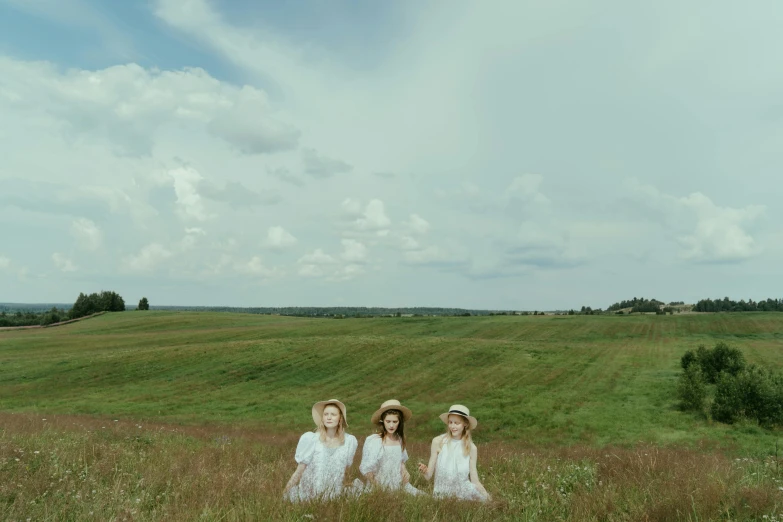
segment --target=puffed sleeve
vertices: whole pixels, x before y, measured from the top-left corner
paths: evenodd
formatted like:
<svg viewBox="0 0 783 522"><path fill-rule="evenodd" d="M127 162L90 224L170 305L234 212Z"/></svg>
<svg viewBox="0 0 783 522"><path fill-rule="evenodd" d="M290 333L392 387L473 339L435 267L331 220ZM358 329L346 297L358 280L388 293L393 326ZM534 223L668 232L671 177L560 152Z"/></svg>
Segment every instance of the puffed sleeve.
<svg viewBox="0 0 783 522"><path fill-rule="evenodd" d="M407 462L409 457L406 448L402 453L401 461L402 463L406 463Z"/></svg>
<svg viewBox="0 0 783 522"><path fill-rule="evenodd" d="M300 437L295 454L295 461L299 464L304 464L309 465L312 461L317 441L318 435L313 432L306 432Z"/></svg>
<svg viewBox="0 0 783 522"><path fill-rule="evenodd" d="M351 465L353 462L356 451L358 447L358 442L355 436L346 433L345 438L345 443L347 446L345 466L347 467Z"/></svg>
<svg viewBox="0 0 783 522"><path fill-rule="evenodd" d="M362 459L359 469L362 475L366 475L369 473L377 473L380 464L381 450L381 440L379 436L374 434L367 437L363 446Z"/></svg>

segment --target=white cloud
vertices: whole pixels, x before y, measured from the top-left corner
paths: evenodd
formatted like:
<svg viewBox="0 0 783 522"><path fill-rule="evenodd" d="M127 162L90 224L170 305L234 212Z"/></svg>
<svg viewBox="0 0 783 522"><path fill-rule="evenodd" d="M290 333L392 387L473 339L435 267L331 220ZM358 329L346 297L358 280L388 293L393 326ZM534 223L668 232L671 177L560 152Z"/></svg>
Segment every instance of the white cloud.
<svg viewBox="0 0 783 522"><path fill-rule="evenodd" d="M745 224L751 224L765 212L765 206L752 205L741 209L726 207L719 207L701 193L695 193L685 198L680 198L679 203L693 212L696 217L696 226L692 232L678 238L683 248L681 256L688 260L710 262L728 262L746 260L759 254L763 251L748 231L743 228Z"/></svg>
<svg viewBox="0 0 783 522"><path fill-rule="evenodd" d="M519 200L524 203L543 204L547 204L551 201L539 191L540 187L543 180L542 176L535 174L526 174L514 178L505 192L506 198L510 200Z"/></svg>
<svg viewBox="0 0 783 522"><path fill-rule="evenodd" d="M270 110L266 95L263 91L244 85L239 92L231 108L220 112L208 125L208 129L216 135L221 137L234 146L241 152L248 154L257 154L278 152L296 148L301 133L296 128L269 115L259 118L259 115L268 114Z"/></svg>
<svg viewBox="0 0 783 522"><path fill-rule="evenodd" d="M337 174L346 173L350 172L353 168L351 165L341 160L330 158L322 155L312 148L305 148L301 151L304 164L305 172L310 175L317 178L327 178Z"/></svg>
<svg viewBox="0 0 783 522"><path fill-rule="evenodd" d="M4 270L5 269L9 268L11 264L11 260L7 257L3 256L0 256L0 269Z"/></svg>
<svg viewBox="0 0 783 522"><path fill-rule="evenodd" d="M403 252L403 260L406 264L415 265L422 265L448 268L468 265L468 259L464 252L436 245L432 245L420 250L414 250Z"/></svg>
<svg viewBox="0 0 783 522"><path fill-rule="evenodd" d="M327 254L321 249L315 249L312 253L304 255L298 261L299 264L319 265L329 264L333 264L337 262L331 255Z"/></svg>
<svg viewBox="0 0 783 522"><path fill-rule="evenodd" d="M749 205L743 208L720 207L704 194L696 192L684 197L677 197L663 193L651 185L644 185L633 180L626 183L633 195L647 208L655 212L658 220L672 233L674 238L681 247L679 254L682 259L695 262L738 262L758 256L763 250L751 233L752 227L766 211L765 205Z"/></svg>
<svg viewBox="0 0 783 522"><path fill-rule="evenodd" d="M184 251L189 250L193 248L197 245L199 237L206 235L206 231L200 228L196 227L185 228L185 235L182 240L180 244L182 250Z"/></svg>
<svg viewBox="0 0 783 522"><path fill-rule="evenodd" d="M92 251L96 250L101 246L102 238L102 234L100 228L91 220L84 218L79 218L72 221L70 229L71 233L84 248Z"/></svg>
<svg viewBox="0 0 783 522"><path fill-rule="evenodd" d="M128 258L125 264L126 268L132 271L150 271L155 269L164 261L172 257L173 253L158 243L151 243L141 248L139 253Z"/></svg>
<svg viewBox="0 0 783 522"><path fill-rule="evenodd" d="M400 241L400 248L403 250L418 250L421 248L419 242L415 239L409 236L403 236Z"/></svg>
<svg viewBox="0 0 783 522"><path fill-rule="evenodd" d="M177 199L176 203L181 217L186 220L193 219L200 221L205 221L208 217L202 198L198 191L198 185L203 178L199 172L190 167L179 167L168 171L168 175L172 178L173 184Z"/></svg>
<svg viewBox="0 0 783 522"><path fill-rule="evenodd" d="M526 221L520 224L517 235L509 243L504 252L504 261L506 265L541 268L569 268L585 262L583 258L572 251L570 236L568 228L560 226L555 223L543 223L531 221Z"/></svg>
<svg viewBox="0 0 783 522"><path fill-rule="evenodd" d="M405 223L412 233L421 235L425 234L429 231L431 227L430 223L416 214L411 214L408 222Z"/></svg>
<svg viewBox="0 0 783 522"><path fill-rule="evenodd" d="M263 264L261 256L253 256L247 263L241 263L236 266L237 271L244 274L262 277L267 279L281 276L282 274L278 268L270 268Z"/></svg>
<svg viewBox="0 0 783 522"><path fill-rule="evenodd" d="M264 92L249 86L239 88L215 79L202 69L189 68L179 71L162 71L144 68L136 64L119 65L100 70L71 70L62 74L52 64L21 62L0 56L0 69L4 77L2 85L7 98L17 100L15 104L55 118L66 125L60 127L63 132L87 134L95 138L111 140L122 153L137 155L149 155L159 131L175 128L179 125L200 126L243 152L252 153L273 152L296 148L299 131L277 119L268 106Z"/></svg>
<svg viewBox="0 0 783 522"><path fill-rule="evenodd" d="M329 278L329 280L339 282L343 281L347 281L359 276L365 274L365 269L363 265L359 264L347 264L332 274Z"/></svg>
<svg viewBox="0 0 783 522"><path fill-rule="evenodd" d="M75 272L78 268L68 257L63 254L56 252L52 254L52 259L55 265L60 271L65 272Z"/></svg>
<svg viewBox="0 0 783 522"><path fill-rule="evenodd" d="M365 263L367 256L367 247L362 243L353 239L342 239L343 251L341 258L346 261L356 264L357 263Z"/></svg>
<svg viewBox="0 0 783 522"><path fill-rule="evenodd" d="M362 214L362 210L361 203L351 198L345 198L341 204L341 208L343 215L349 218L359 218Z"/></svg>
<svg viewBox="0 0 783 522"><path fill-rule="evenodd" d="M299 187L303 187L305 184L303 180L298 176L291 173L290 170L284 167L280 167L276 168L268 168L267 171L268 173L282 182L293 185Z"/></svg>
<svg viewBox="0 0 783 522"><path fill-rule="evenodd" d="M388 228L391 224L391 221L385 213L385 207L383 201L376 199L371 199L365 208L361 216L355 221L355 225L358 230L365 231L381 231Z"/></svg>
<svg viewBox="0 0 783 522"><path fill-rule="evenodd" d="M269 248L279 250L283 250L289 248L297 243L297 239L282 227L280 226L273 226L268 229L265 245Z"/></svg>
<svg viewBox="0 0 783 522"><path fill-rule="evenodd" d="M298 274L299 275L306 278L311 278L322 277L325 275L324 271L320 266L312 264L305 264L300 267Z"/></svg>

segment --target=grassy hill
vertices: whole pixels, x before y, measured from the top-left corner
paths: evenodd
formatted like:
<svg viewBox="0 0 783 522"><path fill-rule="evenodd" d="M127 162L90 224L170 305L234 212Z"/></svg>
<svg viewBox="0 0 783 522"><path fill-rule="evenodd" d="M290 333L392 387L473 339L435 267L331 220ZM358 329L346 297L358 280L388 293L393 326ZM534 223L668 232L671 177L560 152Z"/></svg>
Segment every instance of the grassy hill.
<svg viewBox="0 0 783 522"><path fill-rule="evenodd" d="M539 445L632 445L639 442L696 444L705 441L742 451L768 451L780 434L749 426L723 426L676 410L675 388L681 354L688 349L722 340L743 350L749 362L783 367L783 314L743 314L648 316L528 316L389 318L334 320L236 314L150 311L109 314L72 325L39 331L0 331L0 410L91 414L192 423L231 423L284 431L310 429L310 404L332 396L347 402L350 430L358 435L370 431L369 416L385 398L396 397L414 409L414 419L407 432L423 440L442 430L437 415L454 402L467 404L479 419L478 440L516 440Z"/></svg>

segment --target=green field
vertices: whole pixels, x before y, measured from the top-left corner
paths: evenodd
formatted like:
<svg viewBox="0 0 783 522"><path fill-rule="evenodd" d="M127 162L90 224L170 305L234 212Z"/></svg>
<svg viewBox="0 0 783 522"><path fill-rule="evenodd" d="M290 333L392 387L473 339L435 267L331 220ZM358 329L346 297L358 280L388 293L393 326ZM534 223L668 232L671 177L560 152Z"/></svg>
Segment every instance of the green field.
<svg viewBox="0 0 783 522"><path fill-rule="evenodd" d="M749 425L726 426L677 410L675 392L681 354L688 349L722 340L742 350L749 362L783 367L783 314L702 314L663 316L523 316L349 319L342 320L218 313L152 312L113 313L72 325L38 330L0 331L0 410L17 412L30 411L96 415L195 424L233 424L289 432L310 429L310 404L333 396L347 403L350 430L360 437L370 431L369 416L385 398L398 398L412 408L415 418L407 430L410 437L425 440L442 429L436 416L454 402L466 404L480 421L477 440L513 440L540 446L561 445L712 444L740 453L769 454L780 434Z"/></svg>
<svg viewBox="0 0 783 522"><path fill-rule="evenodd" d="M655 316L520 316L350 319L316 319L224 313L126 312L105 315L58 327L0 332L0 519L57 521L108 520L341 520L359 522L379 520L550 521L727 520L783 521L783 452L775 453L780 433L748 423L729 427L677 409L675 391L682 352L721 340L741 349L750 362L778 368L783 365L783 313ZM494 500L483 505L375 492L358 498L292 506L281 498L283 486L295 467L293 456L298 435L311 428L311 403L333 396L347 402L349 430L362 441L371 431L369 416L385 398L398 398L414 410L414 421L407 427L412 483L427 493L431 488L415 470L415 463L428 458L429 439L444 428L436 416L455 402L467 404L481 422L473 438L479 447L478 473ZM347 480L358 477L359 451Z"/></svg>

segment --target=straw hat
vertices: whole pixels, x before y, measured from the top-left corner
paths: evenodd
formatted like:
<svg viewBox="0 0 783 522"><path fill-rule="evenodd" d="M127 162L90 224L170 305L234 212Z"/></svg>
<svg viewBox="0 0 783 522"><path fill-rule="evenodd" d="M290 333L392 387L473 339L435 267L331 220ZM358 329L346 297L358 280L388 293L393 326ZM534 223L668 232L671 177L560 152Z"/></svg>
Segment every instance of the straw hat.
<svg viewBox="0 0 783 522"><path fill-rule="evenodd" d="M383 413L389 410L397 410L402 412L404 422L409 421L412 416L411 410L406 407L402 406L398 400L392 399L384 402L378 410L374 412L371 418L371 422L374 424L379 423Z"/></svg>
<svg viewBox="0 0 783 522"><path fill-rule="evenodd" d="M336 399L329 399L331 400L316 402L312 408L312 416L316 426L320 426L322 419L324 408L328 405L335 405L340 409L342 417L345 422L346 427L347 423L346 406L342 402Z"/></svg>
<svg viewBox="0 0 783 522"><path fill-rule="evenodd" d="M469 415L469 409L463 405L455 404L450 407L448 412L441 414L440 418L444 423L448 424L448 416L453 414L461 416L469 421L471 430L477 428L478 422L475 417Z"/></svg>

